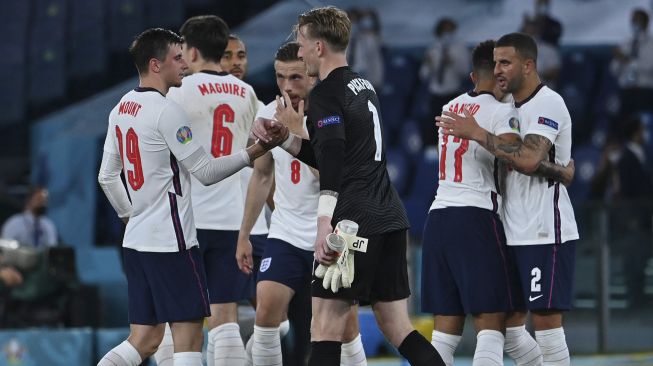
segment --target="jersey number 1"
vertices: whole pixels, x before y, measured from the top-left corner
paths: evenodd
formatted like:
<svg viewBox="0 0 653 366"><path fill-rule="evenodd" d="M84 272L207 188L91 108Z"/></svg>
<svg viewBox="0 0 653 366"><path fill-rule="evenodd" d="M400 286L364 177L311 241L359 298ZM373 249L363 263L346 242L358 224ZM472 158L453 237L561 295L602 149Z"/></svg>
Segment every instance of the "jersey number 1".
<svg viewBox="0 0 653 366"><path fill-rule="evenodd" d="M213 130L211 144L211 152L214 157L218 157L228 155L230 155L232 150L233 133L225 126L224 122L233 123L235 116L233 109L227 104L219 104L214 111L213 124Z"/></svg>
<svg viewBox="0 0 653 366"><path fill-rule="evenodd" d="M368 100L368 108L373 115L374 132L374 136L376 145L375 156L374 161L381 161L382 145L382 137L381 130L380 121L377 109L372 102Z"/></svg>
<svg viewBox="0 0 653 366"><path fill-rule="evenodd" d="M134 191L136 191L140 189L144 183L144 178L141 159L138 142L138 137L133 128L129 128L126 135L126 150L123 154L123 136L119 126L116 126L116 134L118 141L119 149L124 168L125 166L124 156L126 156L128 161L133 165L133 170L126 170L127 181Z"/></svg>
<svg viewBox="0 0 653 366"><path fill-rule="evenodd" d="M455 150L454 155L454 169L455 171L454 182L462 182L462 155L468 150L469 144L469 140L465 139L462 139L458 137L454 137L453 142L460 143L459 147ZM443 135L443 141L441 149L440 159L439 166L439 179L443 181L446 177L446 166L445 166L447 155L447 147L449 135Z"/></svg>

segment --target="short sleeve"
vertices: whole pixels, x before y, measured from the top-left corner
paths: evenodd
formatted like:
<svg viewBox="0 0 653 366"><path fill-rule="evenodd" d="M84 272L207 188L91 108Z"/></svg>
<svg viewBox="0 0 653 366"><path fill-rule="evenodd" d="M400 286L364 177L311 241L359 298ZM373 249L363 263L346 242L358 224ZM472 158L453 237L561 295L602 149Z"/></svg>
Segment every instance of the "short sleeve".
<svg viewBox="0 0 653 366"><path fill-rule="evenodd" d="M527 118L530 118L529 127L524 135L535 134L543 136L550 140L554 144L557 137L561 131L569 127L570 127L571 121L569 113L561 99L549 97L541 101L536 111L535 111Z"/></svg>
<svg viewBox="0 0 653 366"><path fill-rule="evenodd" d="M492 119L491 133L498 136L505 134L520 134L520 123L517 111L515 109L511 104L506 103L502 103L496 110Z"/></svg>
<svg viewBox="0 0 653 366"><path fill-rule="evenodd" d="M255 117L256 120L258 118L273 119L274 115L276 111L276 101L273 101L267 105L263 106L259 108Z"/></svg>
<svg viewBox="0 0 653 366"><path fill-rule="evenodd" d="M346 140L345 135L345 124L343 109L341 103L335 95L312 94L310 98L308 118L313 125L317 141L322 142L334 139Z"/></svg>
<svg viewBox="0 0 653 366"><path fill-rule="evenodd" d="M171 101L163 110L159 118L158 125L158 129L173 155L179 160L183 160L201 147L194 139L188 118L184 111L175 103Z"/></svg>

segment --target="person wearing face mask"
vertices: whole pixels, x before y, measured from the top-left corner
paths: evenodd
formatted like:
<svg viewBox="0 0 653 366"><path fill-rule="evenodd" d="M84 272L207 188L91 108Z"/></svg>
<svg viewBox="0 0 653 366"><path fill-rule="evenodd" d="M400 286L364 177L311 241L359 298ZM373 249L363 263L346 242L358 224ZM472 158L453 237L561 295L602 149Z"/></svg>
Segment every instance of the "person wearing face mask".
<svg viewBox="0 0 653 366"><path fill-rule="evenodd" d="M649 15L645 10L639 8L632 11L631 19L631 36L614 49L614 56L611 65L611 70L618 81L621 91L621 112L629 114L644 109L650 108L650 101L653 96L653 41L648 33Z"/></svg>
<svg viewBox="0 0 653 366"><path fill-rule="evenodd" d="M384 79L384 65L382 53L382 41L380 35L380 27L378 15L374 9L361 10L360 17L356 23L356 32L353 36L355 40L350 47L351 51L351 56L350 60L352 69L372 83L376 90L381 90Z"/></svg>
<svg viewBox="0 0 653 366"><path fill-rule="evenodd" d="M56 246L58 242L57 230L52 220L45 215L48 204L48 192L46 188L37 186L32 188L28 193L23 212L11 216L4 224L2 228L2 238L15 240L22 244L36 248L41 247L49 247Z"/></svg>
<svg viewBox="0 0 653 366"><path fill-rule="evenodd" d="M553 46L557 47L563 32L562 24L556 19L551 16L550 9L550 0L535 0L535 15L531 20L537 23L537 25L540 29L540 34L538 35L541 40Z"/></svg>
<svg viewBox="0 0 653 366"><path fill-rule="evenodd" d="M455 36L457 25L453 19L447 18L441 18L436 24L433 30L435 41L426 51L423 62L419 71L420 80L428 83L428 89L430 94L431 112L428 117L421 124L421 134L425 145L435 146L437 140L437 133L433 126L433 116L440 114L443 106L462 92L467 75L470 61L470 52L464 44L456 40Z"/></svg>

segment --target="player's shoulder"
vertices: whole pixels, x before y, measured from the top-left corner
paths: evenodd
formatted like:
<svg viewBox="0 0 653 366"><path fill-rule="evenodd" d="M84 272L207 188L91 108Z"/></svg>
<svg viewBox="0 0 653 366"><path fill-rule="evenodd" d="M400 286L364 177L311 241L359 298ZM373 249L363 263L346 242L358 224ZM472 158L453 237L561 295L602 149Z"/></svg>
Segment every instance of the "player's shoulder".
<svg viewBox="0 0 653 366"><path fill-rule="evenodd" d="M533 99L538 104L543 104L551 106L554 105L559 105L566 106L563 98L560 94L546 86L543 86Z"/></svg>

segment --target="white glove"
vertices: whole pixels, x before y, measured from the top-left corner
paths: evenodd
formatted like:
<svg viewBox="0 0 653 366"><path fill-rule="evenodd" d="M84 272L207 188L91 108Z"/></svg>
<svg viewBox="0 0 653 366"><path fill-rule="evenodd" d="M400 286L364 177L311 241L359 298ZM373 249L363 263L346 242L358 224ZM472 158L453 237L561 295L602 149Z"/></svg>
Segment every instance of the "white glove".
<svg viewBox="0 0 653 366"><path fill-rule="evenodd" d="M328 247L332 250L338 253L338 258L335 263L327 266L321 264L316 268L315 273L316 277L323 278L323 287L327 289L331 288L332 292L337 293L340 287L350 288L354 280L355 271L354 264L354 252L359 251L366 252L367 243L367 239L356 237L356 233L358 225L350 221L342 220L336 227L336 233L329 234L326 239ZM355 231L349 234L340 231L339 228L344 221L349 226L355 225Z"/></svg>

